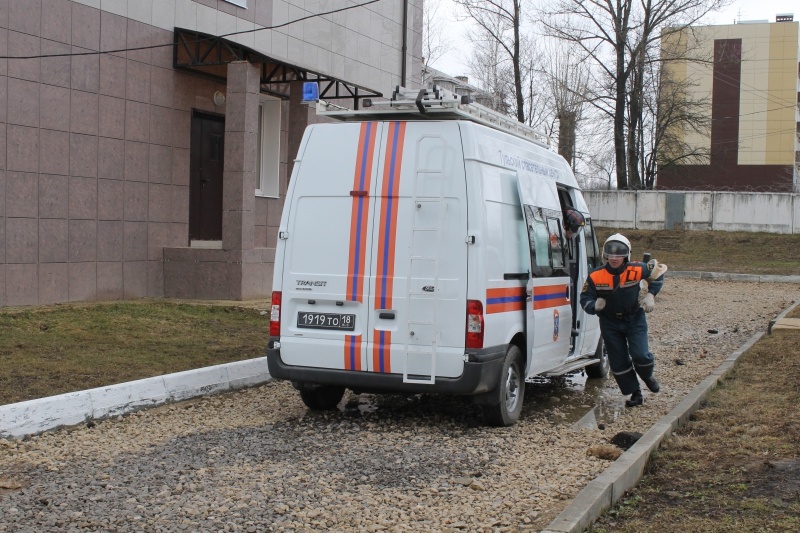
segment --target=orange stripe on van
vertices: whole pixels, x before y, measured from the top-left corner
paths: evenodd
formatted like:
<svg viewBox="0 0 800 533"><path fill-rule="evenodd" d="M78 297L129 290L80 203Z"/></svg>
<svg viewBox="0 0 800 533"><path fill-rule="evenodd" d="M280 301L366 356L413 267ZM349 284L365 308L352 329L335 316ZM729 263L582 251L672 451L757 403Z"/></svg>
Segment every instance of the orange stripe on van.
<svg viewBox="0 0 800 533"><path fill-rule="evenodd" d="M368 194L361 196L353 196L351 212L351 223L346 297L348 301L362 302L365 276L365 266L369 204L369 189L374 152L377 124L369 122L361 125L353 186L353 191L363 191Z"/></svg>
<svg viewBox="0 0 800 533"><path fill-rule="evenodd" d="M362 339L362 335L345 335L344 362L344 368L347 370L362 370L361 359Z"/></svg>
<svg viewBox="0 0 800 533"><path fill-rule="evenodd" d="M392 309L395 251L397 228L397 212L399 204L399 189L406 122L393 122L389 124L382 181L381 202L377 255L376 286L374 304L375 309ZM375 331L373 352L373 370L387 373L391 371L390 358L391 335L386 331Z"/></svg>
<svg viewBox="0 0 800 533"><path fill-rule="evenodd" d="M373 353L373 372L389 373L391 371L390 358L391 336L391 331L383 330L374 330Z"/></svg>
<svg viewBox="0 0 800 533"><path fill-rule="evenodd" d="M526 291L525 287L516 287L512 288L499 288L487 289L486 298L486 313L490 314L511 311L520 311L524 309L526 298Z"/></svg>
<svg viewBox="0 0 800 533"><path fill-rule="evenodd" d="M568 305L567 295L568 293L568 286L565 284L558 284L560 285L540 286L533 287L533 309L542 309Z"/></svg>
<svg viewBox="0 0 800 533"><path fill-rule="evenodd" d="M346 294L346 301L363 302L368 235L369 205L370 201L369 194L376 136L377 124L373 122L362 123L360 130L352 190L366 193L362 195L354 194L352 202L348 268ZM349 370L362 370L361 350L362 346L361 335L349 335L345 337L344 350L344 369Z"/></svg>

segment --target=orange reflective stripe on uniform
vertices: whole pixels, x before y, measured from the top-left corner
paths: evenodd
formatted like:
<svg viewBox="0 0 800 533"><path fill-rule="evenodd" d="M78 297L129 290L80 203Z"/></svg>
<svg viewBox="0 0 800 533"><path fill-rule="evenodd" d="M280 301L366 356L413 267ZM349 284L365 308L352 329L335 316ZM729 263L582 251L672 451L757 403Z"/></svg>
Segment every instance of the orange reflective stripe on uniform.
<svg viewBox="0 0 800 533"><path fill-rule="evenodd" d="M603 268L603 269L591 272L590 277L592 281L597 289L613 289L614 285L614 275L610 273L607 269Z"/></svg>
<svg viewBox="0 0 800 533"><path fill-rule="evenodd" d="M643 279L643 268L639 265L628 265L619 275L619 286L625 287L637 285ZM614 275L605 268L591 272L590 276L597 290L610 290L616 288L614 283L616 275Z"/></svg>

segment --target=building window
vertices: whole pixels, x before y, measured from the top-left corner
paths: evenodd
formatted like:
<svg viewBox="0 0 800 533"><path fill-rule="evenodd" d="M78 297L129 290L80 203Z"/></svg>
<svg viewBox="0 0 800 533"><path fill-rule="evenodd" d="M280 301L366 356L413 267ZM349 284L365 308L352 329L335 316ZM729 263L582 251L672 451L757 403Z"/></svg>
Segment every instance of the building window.
<svg viewBox="0 0 800 533"><path fill-rule="evenodd" d="M259 112L255 182L255 192L256 196L279 197L280 141L280 119L281 103L279 99L261 95L259 106Z"/></svg>
<svg viewBox="0 0 800 533"><path fill-rule="evenodd" d="M226 2L239 6L243 8L247 8L247 0L225 0Z"/></svg>

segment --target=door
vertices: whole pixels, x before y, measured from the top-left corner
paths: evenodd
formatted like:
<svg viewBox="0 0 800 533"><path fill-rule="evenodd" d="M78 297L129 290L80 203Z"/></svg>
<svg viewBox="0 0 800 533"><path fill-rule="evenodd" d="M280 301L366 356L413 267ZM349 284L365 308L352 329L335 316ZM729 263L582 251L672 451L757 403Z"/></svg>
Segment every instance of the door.
<svg viewBox="0 0 800 533"><path fill-rule="evenodd" d="M457 377L463 372L464 307L466 292L467 246L465 242L466 214L466 185L460 133L456 122L388 122L380 139L383 146L378 164L374 203L370 272L370 333L366 347L368 371L401 374L404 382L434 384L437 377Z"/></svg>
<svg viewBox="0 0 800 533"><path fill-rule="evenodd" d="M224 150L224 117L198 112L193 113L191 127L190 170L189 240L222 240L223 162Z"/></svg>
<svg viewBox="0 0 800 533"><path fill-rule="evenodd" d="M528 354L528 365L527 376L533 376L554 369L565 362L570 350L572 317L572 290L564 246L565 241L562 230L562 214L560 210L542 206L559 206L555 183L542 179L524 180L520 179L520 195L530 243L531 277L527 286L528 302L526 306L526 342Z"/></svg>

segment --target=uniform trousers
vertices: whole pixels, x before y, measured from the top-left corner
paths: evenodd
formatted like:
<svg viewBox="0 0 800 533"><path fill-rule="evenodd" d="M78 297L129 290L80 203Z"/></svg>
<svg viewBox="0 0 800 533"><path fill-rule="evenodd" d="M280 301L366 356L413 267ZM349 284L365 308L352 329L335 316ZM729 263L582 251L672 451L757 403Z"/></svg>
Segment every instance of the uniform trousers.
<svg viewBox="0 0 800 533"><path fill-rule="evenodd" d="M648 349L648 326L644 310L640 308L629 314L615 315L603 312L599 313L601 333L608 353L610 368L623 395L631 394L640 388L637 374L643 379L647 380L653 376L654 366L654 356Z"/></svg>

